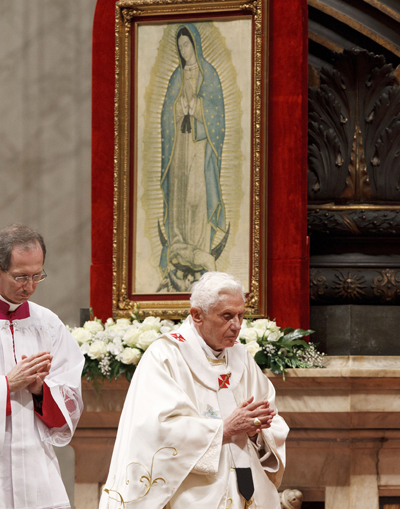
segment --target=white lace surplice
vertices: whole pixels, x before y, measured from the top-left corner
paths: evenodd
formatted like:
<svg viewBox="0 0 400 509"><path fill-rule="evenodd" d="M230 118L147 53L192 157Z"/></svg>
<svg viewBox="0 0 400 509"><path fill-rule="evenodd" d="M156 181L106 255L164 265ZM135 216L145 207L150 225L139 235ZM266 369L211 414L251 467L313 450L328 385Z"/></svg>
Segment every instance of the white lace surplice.
<svg viewBox="0 0 400 509"><path fill-rule="evenodd" d="M2 406L2 414L0 418L0 442L3 448L0 458L0 509L68 509L70 505L60 474L57 460L52 445L67 445L71 439L76 427L83 408L81 393L81 376L84 359L76 342L56 315L47 309L29 302L30 317L14 321L15 353L18 362L23 354L28 356L41 351L50 351L53 357L51 370L45 381L51 392L67 423L61 428L49 429L34 412L32 396L27 389L11 393L12 416L6 417L6 405ZM0 320L0 397L4 404L6 393L5 376L15 364L10 327L8 320Z"/></svg>

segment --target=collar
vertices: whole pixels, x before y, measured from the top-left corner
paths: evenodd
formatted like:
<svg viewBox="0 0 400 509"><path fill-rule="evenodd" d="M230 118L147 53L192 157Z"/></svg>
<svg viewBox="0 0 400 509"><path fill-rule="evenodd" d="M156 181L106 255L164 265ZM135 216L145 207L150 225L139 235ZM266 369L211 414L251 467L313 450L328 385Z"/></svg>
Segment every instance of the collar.
<svg viewBox="0 0 400 509"><path fill-rule="evenodd" d="M0 319L5 320L22 319L30 317L29 305L27 301L20 305L11 303L5 299L0 295Z"/></svg>
<svg viewBox="0 0 400 509"><path fill-rule="evenodd" d="M190 317L188 317L176 331L165 334L164 337L174 343L179 349L182 355L189 367L201 384L216 392L220 389L220 381L218 378L221 374L217 374L210 364L191 326ZM226 369L230 374L229 383L224 386L226 389L229 385L229 390L234 390L239 383L245 368L246 349L239 342L229 349L229 357L227 357Z"/></svg>
<svg viewBox="0 0 400 509"><path fill-rule="evenodd" d="M0 300L6 303L9 307L9 311L12 312L16 310L22 304L18 304L12 303L6 299L2 296L0 294Z"/></svg>

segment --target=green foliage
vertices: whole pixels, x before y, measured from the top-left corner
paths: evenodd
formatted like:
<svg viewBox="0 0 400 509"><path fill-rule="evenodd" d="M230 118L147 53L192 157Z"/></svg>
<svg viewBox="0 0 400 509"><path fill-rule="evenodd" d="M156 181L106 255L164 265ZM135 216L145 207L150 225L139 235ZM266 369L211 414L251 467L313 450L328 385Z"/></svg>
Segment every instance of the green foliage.
<svg viewBox="0 0 400 509"><path fill-rule="evenodd" d="M110 370L108 375L104 375L101 370L97 359L92 359L87 355L85 355L85 364L82 373L82 377L87 379L89 381L93 381L97 380L103 382L107 379L110 381L114 380L118 380L121 376L125 375L126 379L130 382L131 381L137 365L129 364L124 364L116 359L113 360L110 364Z"/></svg>
<svg viewBox="0 0 400 509"><path fill-rule="evenodd" d="M268 328L265 332L257 341L261 348L255 355L255 360L262 370L268 369L277 374L283 374L283 377L288 368L303 368L322 367L322 359L323 355L318 352L314 343L307 343L303 338L314 333L315 331L299 329L287 328L280 331L283 334L275 341L269 341L270 335Z"/></svg>

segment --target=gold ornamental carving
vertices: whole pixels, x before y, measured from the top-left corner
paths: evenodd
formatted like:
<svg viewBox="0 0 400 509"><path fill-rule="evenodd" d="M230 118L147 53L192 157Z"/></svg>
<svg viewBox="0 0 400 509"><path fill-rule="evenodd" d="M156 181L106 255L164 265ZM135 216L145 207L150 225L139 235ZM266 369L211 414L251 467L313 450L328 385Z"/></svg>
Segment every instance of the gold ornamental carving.
<svg viewBox="0 0 400 509"><path fill-rule="evenodd" d="M366 284L364 276L354 271L354 272L349 271L345 274L339 271L335 276L334 287L335 285L335 292L338 296L349 299L353 300L357 300L365 294Z"/></svg>
<svg viewBox="0 0 400 509"><path fill-rule="evenodd" d="M380 297L382 302L389 302L397 300L400 294L400 271L396 269L387 269L385 270L380 270L380 275L374 278L373 284L371 285L373 289L375 295Z"/></svg>
<svg viewBox="0 0 400 509"><path fill-rule="evenodd" d="M358 202L362 202L370 200L372 196L371 188L370 188L364 149L360 126L356 125L353 142L350 162L348 171L349 173L346 182L346 186L340 198L345 199L352 199ZM337 163L339 167L342 163Z"/></svg>
<svg viewBox="0 0 400 509"><path fill-rule="evenodd" d="M241 5L240 8L244 11L251 11L253 15L257 15L258 9L257 1L253 1L255 2L246 3Z"/></svg>
<svg viewBox="0 0 400 509"><path fill-rule="evenodd" d="M315 269L311 269L310 274L310 296L311 300L317 300L318 296L324 295L328 287L326 277L321 274L319 270Z"/></svg>

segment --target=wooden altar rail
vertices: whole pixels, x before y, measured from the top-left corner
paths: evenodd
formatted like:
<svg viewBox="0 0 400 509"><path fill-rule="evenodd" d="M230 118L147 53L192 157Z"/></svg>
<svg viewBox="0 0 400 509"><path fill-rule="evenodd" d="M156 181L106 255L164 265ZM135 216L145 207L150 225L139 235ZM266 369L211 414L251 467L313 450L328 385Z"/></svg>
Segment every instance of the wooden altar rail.
<svg viewBox="0 0 400 509"><path fill-rule="evenodd" d="M303 492L304 500L313 501L325 500L325 509L379 509L379 496L400 496L400 357L332 357L326 359L326 369L304 370L289 370L284 381L281 376L267 373L276 389L278 409L291 428L287 445L287 467L281 489L298 488ZM121 410L129 384L124 379L114 383L104 383L99 396L89 382L83 383L85 409L72 442L76 457L76 474L75 499L76 509L97 509L99 489L106 479ZM88 493L92 494L88 501Z"/></svg>

